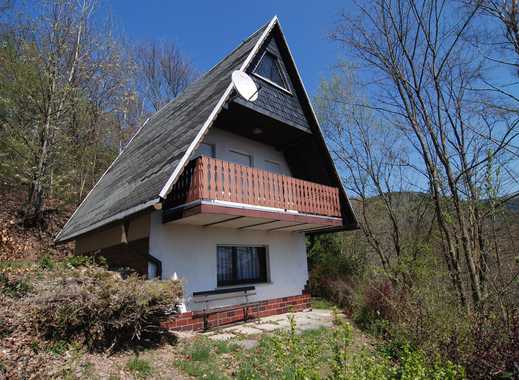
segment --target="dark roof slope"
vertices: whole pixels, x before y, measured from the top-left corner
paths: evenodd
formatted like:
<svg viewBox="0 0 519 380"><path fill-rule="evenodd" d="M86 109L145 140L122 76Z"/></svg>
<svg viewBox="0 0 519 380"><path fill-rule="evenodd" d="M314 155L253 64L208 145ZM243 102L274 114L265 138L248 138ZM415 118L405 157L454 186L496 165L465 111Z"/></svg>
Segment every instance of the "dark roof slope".
<svg viewBox="0 0 519 380"><path fill-rule="evenodd" d="M119 220L133 213L151 206L158 201L159 194L213 110L231 82L231 73L240 67L256 44L268 24L260 28L206 74L187 88L183 93L152 116L138 132L101 178L58 235L56 241L63 242L114 221Z"/></svg>

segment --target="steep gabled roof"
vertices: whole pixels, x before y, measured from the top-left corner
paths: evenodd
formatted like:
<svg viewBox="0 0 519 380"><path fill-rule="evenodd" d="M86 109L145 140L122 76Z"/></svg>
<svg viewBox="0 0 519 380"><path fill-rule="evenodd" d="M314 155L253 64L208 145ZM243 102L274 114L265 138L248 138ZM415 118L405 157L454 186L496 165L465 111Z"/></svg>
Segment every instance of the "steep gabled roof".
<svg viewBox="0 0 519 380"><path fill-rule="evenodd" d="M187 163L192 152L198 145L233 91L231 73L235 70L246 70L275 26L279 27L278 18L274 17L270 22L260 28L202 77L191 85L180 95L157 112L143 125L100 179L71 217L56 238L57 243L67 241L108 224L122 220L131 215L151 207L165 198ZM337 174L338 184L346 202L346 208L351 209ZM311 108L311 104L305 92L307 105ZM312 109L315 126L319 127ZM352 213L351 220L356 221ZM331 165L335 168L330 158Z"/></svg>
<svg viewBox="0 0 519 380"><path fill-rule="evenodd" d="M58 242L65 241L107 224L124 218L129 215L147 208L159 202L159 197L175 170L183 166L181 162L190 146L206 124L218 111L218 105L222 105L232 89L231 84L231 73L249 62L254 49L275 23L275 17L270 23L261 27L201 78L189 86L184 92L153 115L140 129L104 174L74 213L56 238Z"/></svg>

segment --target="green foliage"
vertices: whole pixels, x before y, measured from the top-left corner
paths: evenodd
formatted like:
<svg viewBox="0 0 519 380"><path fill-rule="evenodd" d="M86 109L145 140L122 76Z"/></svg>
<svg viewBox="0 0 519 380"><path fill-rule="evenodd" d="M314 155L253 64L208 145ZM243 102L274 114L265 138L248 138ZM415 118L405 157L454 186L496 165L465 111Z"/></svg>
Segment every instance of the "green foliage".
<svg viewBox="0 0 519 380"><path fill-rule="evenodd" d="M311 305L312 309L332 309L336 306L333 303L328 300L324 298L318 297L312 297L311 300Z"/></svg>
<svg viewBox="0 0 519 380"><path fill-rule="evenodd" d="M193 361L208 361L212 348L207 339L198 339L192 344L187 352Z"/></svg>
<svg viewBox="0 0 519 380"><path fill-rule="evenodd" d="M48 351L57 356L61 356L62 355L68 350L68 346L69 346L67 342L62 340L58 340L58 341L51 342L50 346L48 347Z"/></svg>
<svg viewBox="0 0 519 380"><path fill-rule="evenodd" d="M436 379L459 380L464 379L463 369L449 362L443 362L438 359L429 360L423 351L412 349L409 344L382 345L379 350L354 347L352 327L342 316L334 312L334 327L307 331L297 334L294 317L289 316L290 329L262 336L255 347L249 350L241 349L231 341L224 344L228 347L221 350L222 343L212 341L205 337L197 338L186 346L182 352L185 358L176 364L190 375L200 379L225 379L229 377L246 380L265 379L326 379L349 380L415 380Z"/></svg>
<svg viewBox="0 0 519 380"><path fill-rule="evenodd" d="M143 359L136 356L135 357L129 360L127 364L127 367L136 377L141 378L146 378L150 376L153 372L152 366L151 365L148 361Z"/></svg>
<svg viewBox="0 0 519 380"><path fill-rule="evenodd" d="M220 360L219 355L224 355L230 352L234 352L235 348L231 349L232 346L225 342L214 342L205 337L199 337L186 346L181 352L185 356L185 360L179 360L175 363L188 374L197 378L218 380L227 378L223 372L223 364Z"/></svg>
<svg viewBox="0 0 519 380"><path fill-rule="evenodd" d="M365 246L358 238L357 233L349 236L342 234L333 234L331 235L313 236L309 237L307 242L308 260L310 272L309 284L312 295L327 299L334 303L343 307L350 307L353 301L353 283L359 278L361 278L366 269L366 257Z"/></svg>
<svg viewBox="0 0 519 380"><path fill-rule="evenodd" d="M431 379L438 380L442 379L447 380L465 379L464 369L459 366L455 365L449 361L442 363L440 361L436 360L431 364L427 362L425 355L422 351L416 350L412 350L409 345L405 344L399 357L400 366L397 373L398 378L402 380L426 380Z"/></svg>
<svg viewBox="0 0 519 380"><path fill-rule="evenodd" d="M218 354L225 354L237 351L240 347L236 344L231 342L223 341L216 341L215 344L215 352Z"/></svg>
<svg viewBox="0 0 519 380"><path fill-rule="evenodd" d="M49 255L45 255L41 257L39 261L39 266L42 268L40 269L48 270L52 270L55 268L55 264L51 257Z"/></svg>
<svg viewBox="0 0 519 380"><path fill-rule="evenodd" d="M73 255L66 258L64 263L67 267L72 268L89 267L87 266L97 265L101 267L106 267L106 258L99 256L100 257L92 256Z"/></svg>

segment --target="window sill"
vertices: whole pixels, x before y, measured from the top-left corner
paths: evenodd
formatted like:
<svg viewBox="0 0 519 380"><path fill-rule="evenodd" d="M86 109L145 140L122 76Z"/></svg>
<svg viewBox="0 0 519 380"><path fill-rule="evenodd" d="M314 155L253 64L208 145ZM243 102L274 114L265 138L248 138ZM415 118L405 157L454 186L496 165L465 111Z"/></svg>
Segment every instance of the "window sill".
<svg viewBox="0 0 519 380"><path fill-rule="evenodd" d="M269 285L273 285L274 283L270 281L266 281L268 282L249 283L244 284L228 285L217 286L215 289L226 289L239 288L245 286L256 286Z"/></svg>
<svg viewBox="0 0 519 380"><path fill-rule="evenodd" d="M293 94L290 90L283 87L269 79L264 77L259 74L255 73L252 74L261 80L264 81L269 84L283 91L288 94L288 95L293 96Z"/></svg>

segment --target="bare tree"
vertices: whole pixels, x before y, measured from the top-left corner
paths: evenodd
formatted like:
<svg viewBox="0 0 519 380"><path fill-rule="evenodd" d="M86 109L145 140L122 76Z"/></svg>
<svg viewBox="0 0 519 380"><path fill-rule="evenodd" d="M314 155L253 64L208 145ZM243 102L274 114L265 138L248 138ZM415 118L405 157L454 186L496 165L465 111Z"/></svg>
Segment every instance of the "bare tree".
<svg viewBox="0 0 519 380"><path fill-rule="evenodd" d="M138 77L137 81L141 96L156 111L177 96L196 78L197 74L191 62L185 57L174 43L159 43L154 41L140 44L136 49L135 58L137 65L137 73Z"/></svg>
<svg viewBox="0 0 519 380"><path fill-rule="evenodd" d="M57 186L67 187L67 181L57 175L70 168L72 173L82 172L81 164L90 165L91 157L80 156L80 152L85 151L100 133L99 122L107 111L117 111L126 90L128 81L124 58L109 30L99 28L94 17L97 2L93 0L51 0L39 2L37 12L26 12L28 28L13 41L4 46L0 74L2 78L0 89L6 102L7 117L2 125L2 133L6 136L3 145L20 170L16 174L24 183L28 182L29 186L27 202L22 211L24 224L30 226L40 225L44 220L44 205L48 194Z"/></svg>
<svg viewBox="0 0 519 380"><path fill-rule="evenodd" d="M342 16L332 38L343 45L363 70L362 77L366 79L365 88L369 89L370 99L364 106L378 113L387 125L400 131L413 151L416 163L415 171L422 173L433 201L435 218L444 244L443 252L461 303L469 307L471 299L473 305L479 305L487 298L489 248L486 243L484 227L484 180L489 159L503 167L503 172L514 172L513 167L517 162L509 157L511 153L517 154L516 140L519 132L515 116L507 112L505 107L494 105L507 101L501 98L496 100L493 94L472 91L480 85L485 66L481 51L471 44L475 18L480 10L480 2L467 9L454 2L434 0L376 0L367 7L361 3L356 4L357 14ZM470 295L468 299L465 287L465 273L467 273Z"/></svg>
<svg viewBox="0 0 519 380"><path fill-rule="evenodd" d="M409 285L406 273L401 272L402 260L413 260L420 251L419 244L428 240L428 232L431 228L431 219L428 215L429 203L418 183L413 183L413 165L410 161L404 137L400 130L385 126L366 105L352 67L346 64L340 64L331 80L322 82L319 94L316 99L317 108L325 134L336 160L345 176L344 181L350 192L357 198L358 214L361 220L361 228L367 241L378 257L386 274L395 281L403 280Z"/></svg>

